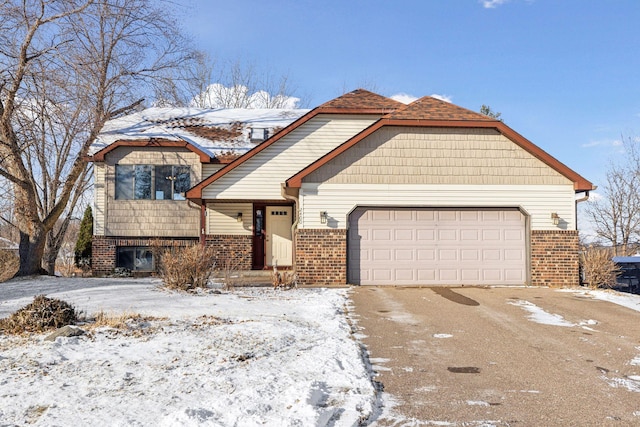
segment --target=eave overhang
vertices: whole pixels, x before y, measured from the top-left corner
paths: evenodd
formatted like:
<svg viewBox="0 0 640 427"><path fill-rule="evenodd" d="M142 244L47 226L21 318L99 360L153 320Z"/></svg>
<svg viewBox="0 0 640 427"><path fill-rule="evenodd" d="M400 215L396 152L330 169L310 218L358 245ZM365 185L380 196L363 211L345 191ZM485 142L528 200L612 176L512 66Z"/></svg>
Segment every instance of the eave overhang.
<svg viewBox="0 0 640 427"><path fill-rule="evenodd" d="M492 120L422 120L388 119L382 118L367 128L288 179L284 185L293 188L300 188L304 178L381 128L385 126L412 127L434 127L457 128L490 128L494 129L532 155L573 182L575 192L591 191L595 189L593 184L546 152L500 121Z"/></svg>
<svg viewBox="0 0 640 427"><path fill-rule="evenodd" d="M104 162L107 154L120 147L161 147L184 148L198 155L201 163L210 163L216 160L207 153L198 147L184 140L175 140L151 138L150 139L120 140L115 141L91 156L87 156L87 160L93 162Z"/></svg>

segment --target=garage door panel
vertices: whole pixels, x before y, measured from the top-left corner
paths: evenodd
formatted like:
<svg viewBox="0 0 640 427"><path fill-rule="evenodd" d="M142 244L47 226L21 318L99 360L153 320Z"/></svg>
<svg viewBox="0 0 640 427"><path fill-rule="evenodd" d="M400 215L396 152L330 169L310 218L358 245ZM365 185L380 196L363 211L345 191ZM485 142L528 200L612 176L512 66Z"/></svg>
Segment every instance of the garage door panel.
<svg viewBox="0 0 640 427"><path fill-rule="evenodd" d="M446 283L453 283L457 282L459 277L458 274L458 270L454 269L446 269L442 268L438 270L437 271L439 280Z"/></svg>
<svg viewBox="0 0 640 427"><path fill-rule="evenodd" d="M442 230L438 230L437 236L440 241L448 241L446 240L453 241L458 240L458 235L457 230L447 229L440 229Z"/></svg>
<svg viewBox="0 0 640 427"><path fill-rule="evenodd" d="M480 278L480 271L476 269L463 269L462 268L461 273L462 280L470 282L473 281L478 281Z"/></svg>
<svg viewBox="0 0 640 427"><path fill-rule="evenodd" d="M480 260L479 251L480 250L474 249L466 249L460 251L460 259L463 261L478 261Z"/></svg>
<svg viewBox="0 0 640 427"><path fill-rule="evenodd" d="M402 261L414 261L414 255L415 251L411 249L396 249L394 252L394 259L399 262Z"/></svg>
<svg viewBox="0 0 640 427"><path fill-rule="evenodd" d="M407 241L415 240L414 234L412 229L398 229L394 230L394 236L396 241L408 240Z"/></svg>
<svg viewBox="0 0 640 427"><path fill-rule="evenodd" d="M411 282L415 280L414 271L413 269L407 268L404 269L400 268L396 268L395 271L395 282L407 282L407 281Z"/></svg>
<svg viewBox="0 0 640 427"><path fill-rule="evenodd" d="M525 216L516 209L464 209L358 208L349 218L349 279L352 283L365 284L422 284L426 285L485 284L524 284L527 276Z"/></svg>
<svg viewBox="0 0 640 427"><path fill-rule="evenodd" d="M420 261L432 261L436 259L435 249L419 249L416 251L417 255L417 260Z"/></svg>

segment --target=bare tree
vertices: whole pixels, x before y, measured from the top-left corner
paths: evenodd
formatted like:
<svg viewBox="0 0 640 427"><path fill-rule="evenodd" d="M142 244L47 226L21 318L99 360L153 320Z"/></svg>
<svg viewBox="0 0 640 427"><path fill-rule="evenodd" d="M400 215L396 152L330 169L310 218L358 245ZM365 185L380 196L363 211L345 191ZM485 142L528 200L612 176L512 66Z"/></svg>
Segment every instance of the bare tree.
<svg viewBox="0 0 640 427"><path fill-rule="evenodd" d="M640 154L637 147L631 139L627 139L624 143L625 151L625 157L622 161L610 164L606 174L606 182L602 187L597 197L593 197L586 206L587 215L593 225L597 237L605 244L614 246L614 255L629 255L640 240Z"/></svg>
<svg viewBox="0 0 640 427"><path fill-rule="evenodd" d="M286 75L277 76L270 72L259 68L255 63L236 60L219 66L212 62L202 62L186 80L191 86L185 88L189 100L188 105L200 108L298 108L304 103L301 98L294 95L295 90L291 83L290 78ZM183 101L186 96L182 96Z"/></svg>
<svg viewBox="0 0 640 427"><path fill-rule="evenodd" d="M142 103L144 97L170 71L186 65L193 57L173 20L159 0L43 0L24 2L20 0L1 0L0 5L0 108L0 175L11 183L14 200L14 225L19 230L20 264L18 275L40 274L46 247L47 255L46 264L50 274L75 207L86 189L91 175L85 160L89 147L107 120L130 111Z"/></svg>

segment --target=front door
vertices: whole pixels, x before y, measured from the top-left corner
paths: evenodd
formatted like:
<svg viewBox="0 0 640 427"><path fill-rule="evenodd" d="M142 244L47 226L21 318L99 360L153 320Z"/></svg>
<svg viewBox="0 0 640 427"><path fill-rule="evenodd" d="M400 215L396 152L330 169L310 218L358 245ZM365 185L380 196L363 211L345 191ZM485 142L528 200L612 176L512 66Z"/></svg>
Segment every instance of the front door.
<svg viewBox="0 0 640 427"><path fill-rule="evenodd" d="M292 222L293 210L291 206L267 206L265 211L266 219L266 231L265 244L266 266L292 266L292 245Z"/></svg>
<svg viewBox="0 0 640 427"><path fill-rule="evenodd" d="M265 265L265 206L254 206L253 225L253 250L252 269L263 269Z"/></svg>

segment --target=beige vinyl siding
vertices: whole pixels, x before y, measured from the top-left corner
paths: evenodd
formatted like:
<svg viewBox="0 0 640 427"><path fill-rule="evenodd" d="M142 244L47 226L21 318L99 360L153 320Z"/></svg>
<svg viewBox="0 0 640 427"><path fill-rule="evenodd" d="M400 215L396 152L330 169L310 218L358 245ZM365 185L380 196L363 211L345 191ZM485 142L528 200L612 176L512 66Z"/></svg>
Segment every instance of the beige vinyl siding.
<svg viewBox="0 0 640 427"><path fill-rule="evenodd" d="M273 144L255 155L210 185L203 189L203 199L219 199L236 200L241 199L284 200L281 194L281 183L302 169L372 124L378 118L373 116L350 116L318 115Z"/></svg>
<svg viewBox="0 0 640 427"><path fill-rule="evenodd" d="M94 163L94 203L93 210L94 226L93 224L94 235L102 236L105 234L106 208L106 191L105 182L106 168L104 163Z"/></svg>
<svg viewBox="0 0 640 427"><path fill-rule="evenodd" d="M200 219L200 210L198 206L190 204L186 201L172 200L115 200L115 164L122 164L133 165L137 164L156 165L189 165L191 169L191 180L192 186L201 180L201 164L196 154L184 148L152 147L120 147L107 155L105 160L106 168L106 216L104 230L105 235L109 236L190 237L199 237Z"/></svg>
<svg viewBox="0 0 640 427"><path fill-rule="evenodd" d="M211 164L202 164L202 180L203 180L210 176L214 173L221 169L221 168L226 165L215 163ZM195 185L196 183L192 184Z"/></svg>
<svg viewBox="0 0 640 427"><path fill-rule="evenodd" d="M253 207L252 203L207 203L207 208L206 212L207 218L206 222L207 226L206 234L244 235L251 235L253 219L252 217ZM237 217L238 213L242 213L242 222L237 222Z"/></svg>
<svg viewBox="0 0 640 427"><path fill-rule="evenodd" d="M531 230L576 229L575 210L574 205L575 195L572 185L540 185L536 186L514 185L396 185L346 184L303 184L300 194L301 219L299 227L312 229L321 228L346 228L348 213L358 206L437 207L517 207L530 216ZM551 212L556 212L561 218L558 226L552 225ZM320 214L324 210L328 215L327 224L320 224Z"/></svg>
<svg viewBox="0 0 640 427"><path fill-rule="evenodd" d="M572 183L571 181L493 129L406 128L388 127L379 130L305 178L304 182L379 184L458 184L462 185L477 184L500 185L560 185Z"/></svg>

